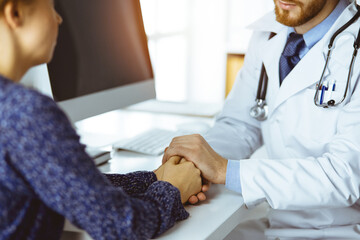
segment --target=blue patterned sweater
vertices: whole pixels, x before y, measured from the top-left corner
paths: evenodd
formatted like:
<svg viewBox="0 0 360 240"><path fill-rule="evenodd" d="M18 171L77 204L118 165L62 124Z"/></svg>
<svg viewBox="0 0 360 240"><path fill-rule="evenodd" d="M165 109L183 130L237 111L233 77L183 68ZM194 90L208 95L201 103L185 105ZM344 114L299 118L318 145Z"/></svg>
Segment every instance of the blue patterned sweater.
<svg viewBox="0 0 360 240"><path fill-rule="evenodd" d="M159 235L174 225L175 221L186 219L188 215L182 205L178 189L166 182L157 181L154 172L139 172L122 175L118 174L104 175L99 172L93 162L84 150L84 146L79 143L79 138L65 115L51 99L39 93L12 82L0 76L0 240L11 239L34 239L38 240L59 239L61 235L65 217L77 226L85 230L95 239L147 239Z"/></svg>

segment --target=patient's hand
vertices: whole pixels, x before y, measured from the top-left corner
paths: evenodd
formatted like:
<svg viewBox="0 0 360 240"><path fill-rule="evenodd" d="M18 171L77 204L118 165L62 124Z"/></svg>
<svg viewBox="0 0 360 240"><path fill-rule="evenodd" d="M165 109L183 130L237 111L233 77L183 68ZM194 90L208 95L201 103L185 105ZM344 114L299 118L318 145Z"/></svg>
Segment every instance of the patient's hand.
<svg viewBox="0 0 360 240"><path fill-rule="evenodd" d="M206 196L205 192L206 192L210 189L211 183L204 179L203 178L202 185L203 183L201 190L197 195L193 195L189 198L188 202L191 204L196 204L200 201L205 201L207 197Z"/></svg>
<svg viewBox="0 0 360 240"><path fill-rule="evenodd" d="M190 196L189 200L188 198L188 203L192 204L196 204L200 201L205 201L207 197L206 196L205 192L207 192L210 188L211 184L212 183L206 180L207 179L202 178L202 183L201 192L200 192L197 194ZM182 162L186 161L183 157L180 162ZM155 171L162 171L164 170L160 168ZM165 153L168 148L167 146L164 151ZM166 161L163 161L163 165L165 162Z"/></svg>
<svg viewBox="0 0 360 240"><path fill-rule="evenodd" d="M189 197L198 194L201 190L202 186L201 173L199 169L197 169L193 163L181 158L177 156L172 157L165 163L156 170L155 171L156 176L159 181L166 181L170 183L179 189L181 195L181 199L182 203L188 202Z"/></svg>

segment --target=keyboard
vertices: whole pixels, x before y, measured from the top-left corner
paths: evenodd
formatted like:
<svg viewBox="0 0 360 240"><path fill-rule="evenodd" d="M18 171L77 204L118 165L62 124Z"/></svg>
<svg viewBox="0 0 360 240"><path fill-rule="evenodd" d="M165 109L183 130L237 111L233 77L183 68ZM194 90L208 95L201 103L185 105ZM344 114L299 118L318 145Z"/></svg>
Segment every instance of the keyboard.
<svg viewBox="0 0 360 240"><path fill-rule="evenodd" d="M118 142L113 145L113 148L117 150L126 150L140 153L150 155L157 156L163 153L165 149L170 143L174 137L189 134L189 132L183 131L174 131L162 129L151 129L134 137L129 139L125 139Z"/></svg>

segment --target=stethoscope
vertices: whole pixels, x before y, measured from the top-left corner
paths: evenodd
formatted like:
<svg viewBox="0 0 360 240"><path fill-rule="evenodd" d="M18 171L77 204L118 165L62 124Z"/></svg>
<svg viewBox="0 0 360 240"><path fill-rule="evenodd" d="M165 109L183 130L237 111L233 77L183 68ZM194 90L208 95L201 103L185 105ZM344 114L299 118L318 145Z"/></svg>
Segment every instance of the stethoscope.
<svg viewBox="0 0 360 240"><path fill-rule="evenodd" d="M353 67L357 54L358 50L360 47L360 28L356 39L353 45L354 49L349 69L346 85L343 96L340 101L336 101L332 98L326 101L325 102L323 96L325 91L335 91L335 83L324 85L324 77L329 61L331 57L332 50L334 49L334 42L337 36L341 33L352 24L360 17L360 6L357 4L357 13L346 23L333 34L328 45L328 51L326 60L324 68L320 79L316 86L316 90L314 98L314 104L318 107L328 108L331 107L335 107L341 104L346 99L348 90L349 90ZM264 64L262 64L257 92L256 100L256 104L250 109L250 116L254 118L259 121L266 121L268 114L268 107L266 101L266 96L268 81L268 76ZM270 39L276 34L272 33L269 38Z"/></svg>

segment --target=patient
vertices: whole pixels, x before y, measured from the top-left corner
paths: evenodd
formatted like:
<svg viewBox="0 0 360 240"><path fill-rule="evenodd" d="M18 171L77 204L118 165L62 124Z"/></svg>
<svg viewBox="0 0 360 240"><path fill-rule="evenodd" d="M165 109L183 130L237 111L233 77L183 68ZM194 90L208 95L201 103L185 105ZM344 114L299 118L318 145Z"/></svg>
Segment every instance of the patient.
<svg viewBox="0 0 360 240"><path fill-rule="evenodd" d="M0 239L60 239L65 218L86 231L95 239L146 239L157 236L173 226L176 221L189 217L182 204L201 191L201 182L200 171L190 162L174 157L154 172L138 172L125 175L102 175L84 150L84 146L79 143L79 138L64 114L52 100L35 91L27 89L17 83L29 68L36 65L49 62L52 56L56 41L58 28L62 21L61 17L55 12L52 0L0 0Z"/></svg>

